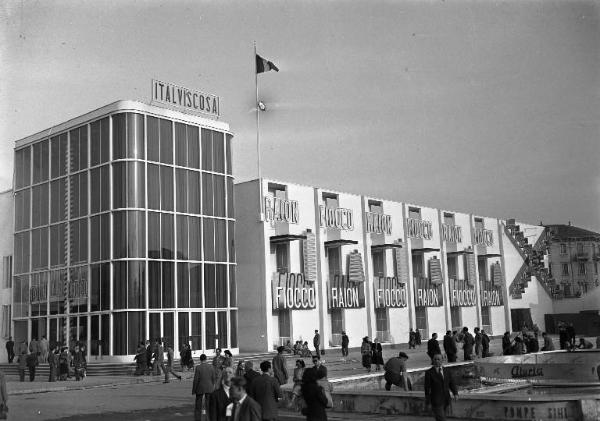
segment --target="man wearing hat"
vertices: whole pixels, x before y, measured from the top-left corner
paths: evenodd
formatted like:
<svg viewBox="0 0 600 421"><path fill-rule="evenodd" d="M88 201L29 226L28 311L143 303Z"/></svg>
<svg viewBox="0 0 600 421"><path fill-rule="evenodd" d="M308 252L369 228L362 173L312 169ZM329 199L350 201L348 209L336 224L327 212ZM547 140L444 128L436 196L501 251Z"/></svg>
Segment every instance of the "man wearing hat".
<svg viewBox="0 0 600 421"><path fill-rule="evenodd" d="M399 352L398 357L393 357L388 360L384 366L385 371L384 378L386 380L385 389L389 391L392 385L395 385L402 388L406 391L411 390L406 371L406 362L408 358L407 354L403 352Z"/></svg>

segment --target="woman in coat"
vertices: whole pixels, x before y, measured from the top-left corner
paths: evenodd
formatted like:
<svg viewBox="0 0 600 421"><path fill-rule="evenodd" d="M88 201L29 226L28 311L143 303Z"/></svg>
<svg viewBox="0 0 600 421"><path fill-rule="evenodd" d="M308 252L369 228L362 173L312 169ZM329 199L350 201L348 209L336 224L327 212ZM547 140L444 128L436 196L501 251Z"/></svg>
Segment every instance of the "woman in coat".
<svg viewBox="0 0 600 421"><path fill-rule="evenodd" d="M379 342L377 338L375 338L373 343L372 344L372 364L376 364L376 371L379 371L382 364L383 365L384 364L382 350L382 346L380 342Z"/></svg>
<svg viewBox="0 0 600 421"><path fill-rule="evenodd" d="M317 374L316 370L309 369L304 371L302 379L301 393L306 405L302 410L302 414L306 416L306 421L327 421L327 417L325 409L327 405L327 398L323 389L317 382Z"/></svg>
<svg viewBox="0 0 600 421"><path fill-rule="evenodd" d="M364 337L363 340L361 347L362 364L367 370L369 372L371 371L372 357L372 347L368 337Z"/></svg>

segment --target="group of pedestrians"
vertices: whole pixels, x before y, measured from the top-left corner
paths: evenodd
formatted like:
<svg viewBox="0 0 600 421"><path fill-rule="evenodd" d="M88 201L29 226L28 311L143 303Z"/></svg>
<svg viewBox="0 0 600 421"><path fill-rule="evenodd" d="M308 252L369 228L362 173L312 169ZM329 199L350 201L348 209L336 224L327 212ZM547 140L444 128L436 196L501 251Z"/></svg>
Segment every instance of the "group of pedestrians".
<svg viewBox="0 0 600 421"><path fill-rule="evenodd" d="M368 336L364 336L361 346L361 353L362 365L370 372L372 368L372 365L375 365L376 372L380 370L384 363L383 358L383 352L382 345L376 337L372 342ZM347 356L347 350L346 353Z"/></svg>
<svg viewBox="0 0 600 421"><path fill-rule="evenodd" d="M460 332L447 330L442 342L447 361L450 362L457 362L459 344L462 343L463 355L464 361L474 360L476 358L485 358L491 355L489 349L490 343L490 339L485 330L475 327L474 330L475 335L470 333L468 327L464 327ZM427 343L427 354L431 360L432 364L435 355L443 355L440 346L437 332L434 332Z"/></svg>
<svg viewBox="0 0 600 421"><path fill-rule="evenodd" d="M170 374L179 380L182 381L182 374L177 374L174 370L174 351L171 345L164 343L162 339L156 339L152 341L148 340L139 343L134 360L136 363L135 375L148 375L152 374L157 375L164 374L164 379L163 383L170 383ZM167 357L165 364L165 352ZM191 359L191 350L189 356ZM193 366L193 358L192 363Z"/></svg>
<svg viewBox="0 0 600 421"><path fill-rule="evenodd" d="M240 362L235 370L227 363L228 354L221 355L220 348L216 350L211 364L205 354L200 355L200 364L195 367L194 379L191 392L196 396L195 411L195 420L224 421L228 419L239 421L251 421L274 420L278 418L278 403L282 398L281 385L288 383L289 377L284 354L286 348L280 345L272 361L262 361L259 366L260 372L255 371L253 361ZM313 367L306 368L303 360L297 360L293 375L294 389L293 387L294 405L310 420L326 420L325 408L329 401L325 390L318 382L327 377L327 370L321 363L320 357L316 354L313 358Z"/></svg>

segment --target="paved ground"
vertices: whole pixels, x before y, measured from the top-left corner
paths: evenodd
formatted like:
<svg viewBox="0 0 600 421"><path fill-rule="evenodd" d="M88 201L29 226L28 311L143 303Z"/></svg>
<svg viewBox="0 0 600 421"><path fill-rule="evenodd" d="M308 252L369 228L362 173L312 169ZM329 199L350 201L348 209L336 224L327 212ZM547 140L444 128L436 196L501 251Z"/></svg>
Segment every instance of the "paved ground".
<svg viewBox="0 0 600 421"><path fill-rule="evenodd" d="M20 383L13 378L8 378L9 402L9 419L17 421L65 419L63 420L153 420L193 420L193 405L194 399L191 393L192 372L185 372L183 381L175 380L168 384L162 384L163 377L157 376L131 377L90 376L79 382L72 380L63 382L49 383L42 379L31 382ZM342 362L340 353L328 351L324 358L329 371L329 378L334 378L367 372L360 365L359 351L350 352L350 362ZM409 355L408 368L429 367L429 359L425 353L426 343L416 350L401 349ZM350 417L346 414L342 417L331 413L332 420L350 419L391 421L392 417L373 416L369 417L359 414L355 417ZM285 420L302 419L297 413L285 412L281 418ZM500 355L500 339L491 342L491 352ZM384 349L384 359L397 355L399 349ZM293 355L287 359L289 369L293 367L295 359ZM410 421L421 419L415 418L404 418Z"/></svg>

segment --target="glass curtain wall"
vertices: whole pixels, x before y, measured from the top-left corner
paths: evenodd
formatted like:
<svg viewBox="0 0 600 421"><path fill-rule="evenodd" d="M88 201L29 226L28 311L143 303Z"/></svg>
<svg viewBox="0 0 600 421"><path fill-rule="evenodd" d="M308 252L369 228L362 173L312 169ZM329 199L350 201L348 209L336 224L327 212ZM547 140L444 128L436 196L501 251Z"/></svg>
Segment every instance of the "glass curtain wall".
<svg viewBox="0 0 600 421"><path fill-rule="evenodd" d="M231 135L142 113L116 113L20 148L15 151L15 206L13 319L28 322L32 338L46 337L52 345L85 343L90 356L133 355L140 340L161 338L177 350L186 342L195 350L237 347L237 307L235 294L233 188L231 165Z"/></svg>

